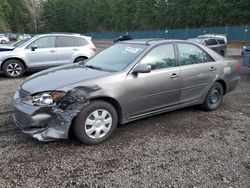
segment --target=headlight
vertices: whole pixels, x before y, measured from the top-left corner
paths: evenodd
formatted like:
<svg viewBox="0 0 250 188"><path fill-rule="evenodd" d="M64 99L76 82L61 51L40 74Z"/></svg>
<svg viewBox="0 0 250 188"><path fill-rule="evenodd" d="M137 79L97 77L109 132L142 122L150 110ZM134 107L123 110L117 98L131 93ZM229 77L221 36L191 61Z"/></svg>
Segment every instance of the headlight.
<svg viewBox="0 0 250 188"><path fill-rule="evenodd" d="M32 96L30 96L23 100L24 103L37 106L48 106L52 105L57 101L62 98L65 94L65 92L42 92L44 93L39 93Z"/></svg>

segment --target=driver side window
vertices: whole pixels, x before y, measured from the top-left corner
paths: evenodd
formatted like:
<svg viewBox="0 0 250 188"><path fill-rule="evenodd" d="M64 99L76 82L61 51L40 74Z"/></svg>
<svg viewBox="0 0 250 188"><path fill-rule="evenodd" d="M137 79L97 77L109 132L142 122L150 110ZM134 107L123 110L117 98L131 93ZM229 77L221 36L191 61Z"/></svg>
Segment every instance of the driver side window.
<svg viewBox="0 0 250 188"><path fill-rule="evenodd" d="M173 44L166 44L164 45L158 46L154 48L142 59L140 63L142 64L146 64L151 65L151 69L154 70L167 68L176 66L176 64L175 53Z"/></svg>
<svg viewBox="0 0 250 188"><path fill-rule="evenodd" d="M30 48L35 45L37 45L38 48L54 48L55 46L55 41L56 37L52 36L50 37L43 37L38 39L31 44L30 44L28 48Z"/></svg>

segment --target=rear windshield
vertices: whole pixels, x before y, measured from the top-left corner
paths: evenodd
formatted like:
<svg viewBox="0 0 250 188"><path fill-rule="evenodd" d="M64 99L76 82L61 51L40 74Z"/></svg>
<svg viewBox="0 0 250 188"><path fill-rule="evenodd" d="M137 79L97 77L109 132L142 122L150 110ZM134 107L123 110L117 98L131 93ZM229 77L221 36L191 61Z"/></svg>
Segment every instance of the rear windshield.
<svg viewBox="0 0 250 188"><path fill-rule="evenodd" d="M135 44L116 44L104 50L92 58L88 60L85 64L87 66L92 66L97 67L103 70L104 71L114 72L118 72L124 69L130 64L131 64L136 57L137 57L146 49L147 45Z"/></svg>

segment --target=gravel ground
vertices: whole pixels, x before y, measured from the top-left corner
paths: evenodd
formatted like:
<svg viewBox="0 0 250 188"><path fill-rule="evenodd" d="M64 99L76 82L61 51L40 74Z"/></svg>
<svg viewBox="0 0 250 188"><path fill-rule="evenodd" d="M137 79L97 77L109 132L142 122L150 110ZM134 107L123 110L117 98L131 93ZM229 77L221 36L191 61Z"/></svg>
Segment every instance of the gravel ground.
<svg viewBox="0 0 250 188"><path fill-rule="evenodd" d="M165 187L204 187L227 188L250 187L250 69L244 68L241 72L242 80L237 89L225 96L222 105L216 112L204 112L195 107L187 108L141 120L118 127L113 138L105 143L95 146L86 146L81 144L75 139L46 143L39 142L22 133L14 124L12 116L11 98L18 85L23 79L7 79L0 74L0 175L0 187L23 187L27 188L40 187Z"/></svg>

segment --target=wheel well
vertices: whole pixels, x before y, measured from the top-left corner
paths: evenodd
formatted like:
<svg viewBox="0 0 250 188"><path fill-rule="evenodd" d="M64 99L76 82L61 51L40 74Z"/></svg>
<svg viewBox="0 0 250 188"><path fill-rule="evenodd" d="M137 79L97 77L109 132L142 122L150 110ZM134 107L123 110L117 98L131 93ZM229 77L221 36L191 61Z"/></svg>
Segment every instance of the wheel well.
<svg viewBox="0 0 250 188"><path fill-rule="evenodd" d="M3 67L3 66L7 61L12 60L16 60L22 63L25 68L26 71L27 67L25 63L22 59L18 58L9 58L5 60L4 60L1 66L1 71Z"/></svg>
<svg viewBox="0 0 250 188"><path fill-rule="evenodd" d="M76 58L75 58L74 62L79 58L89 59L87 58L89 57L84 56L80 56Z"/></svg>
<svg viewBox="0 0 250 188"><path fill-rule="evenodd" d="M224 55L225 54L224 50L220 50L220 53Z"/></svg>
<svg viewBox="0 0 250 188"><path fill-rule="evenodd" d="M227 90L226 83L224 80L217 80L216 82L220 83L222 85L223 89L223 94L226 94L226 88Z"/></svg>
<svg viewBox="0 0 250 188"><path fill-rule="evenodd" d="M89 101L100 100L110 103L108 104L110 104L116 109L118 117L118 123L120 124L122 121L123 115L121 105L120 106L119 102L112 98L108 97L97 97L99 98L94 98Z"/></svg>

